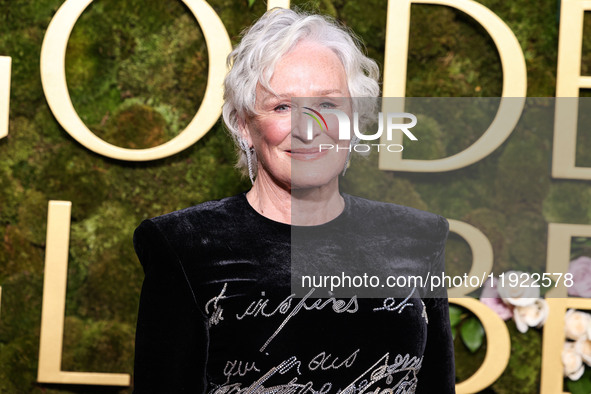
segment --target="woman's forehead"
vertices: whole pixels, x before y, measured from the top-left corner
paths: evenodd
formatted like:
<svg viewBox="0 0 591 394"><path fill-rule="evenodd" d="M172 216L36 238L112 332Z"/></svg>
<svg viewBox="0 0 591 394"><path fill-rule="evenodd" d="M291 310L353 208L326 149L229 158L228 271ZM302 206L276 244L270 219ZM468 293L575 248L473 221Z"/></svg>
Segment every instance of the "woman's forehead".
<svg viewBox="0 0 591 394"><path fill-rule="evenodd" d="M347 94L347 79L344 67L336 54L328 48L318 45L298 45L295 49L281 58L276 64L269 82L270 87L279 95L294 97L306 97L333 94Z"/></svg>

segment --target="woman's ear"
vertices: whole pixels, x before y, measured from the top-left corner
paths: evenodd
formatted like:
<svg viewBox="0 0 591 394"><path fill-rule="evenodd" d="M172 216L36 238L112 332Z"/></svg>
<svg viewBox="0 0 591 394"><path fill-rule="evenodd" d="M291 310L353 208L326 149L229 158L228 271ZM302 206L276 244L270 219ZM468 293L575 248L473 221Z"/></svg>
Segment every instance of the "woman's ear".
<svg viewBox="0 0 591 394"><path fill-rule="evenodd" d="M242 138L242 139L246 141L248 145L248 147L252 147L253 145L252 139L250 133L249 126L245 118L239 117L238 120L238 129Z"/></svg>

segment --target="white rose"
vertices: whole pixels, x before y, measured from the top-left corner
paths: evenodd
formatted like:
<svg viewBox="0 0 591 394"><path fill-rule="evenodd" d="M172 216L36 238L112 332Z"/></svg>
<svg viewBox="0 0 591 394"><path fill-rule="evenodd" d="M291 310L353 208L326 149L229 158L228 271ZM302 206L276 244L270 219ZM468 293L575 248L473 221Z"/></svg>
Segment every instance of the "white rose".
<svg viewBox="0 0 591 394"><path fill-rule="evenodd" d="M582 375L584 371L584 367L581 356L576 350L573 342L565 342L564 347L562 353L562 360L564 369L563 371L565 376L574 381L578 380Z"/></svg>
<svg viewBox="0 0 591 394"><path fill-rule="evenodd" d="M516 306L514 310L514 320L518 329L522 333L526 333L529 327L541 327L545 322L549 312L549 308L547 302L543 299L536 299L533 304L526 306Z"/></svg>
<svg viewBox="0 0 591 394"><path fill-rule="evenodd" d="M574 346L577 352L582 358L585 363L586 364L591 366L591 340L588 339L584 337L576 341Z"/></svg>
<svg viewBox="0 0 591 394"><path fill-rule="evenodd" d="M500 296L505 303L516 306L527 306L533 304L535 300L540 298L540 288L535 286L535 284L529 274L521 276L524 273L520 271L507 271L504 276L504 280L497 281L497 290Z"/></svg>
<svg viewBox="0 0 591 394"><path fill-rule="evenodd" d="M587 332L591 324L591 315L584 312L577 311L570 308L565 315L565 335L567 339L577 340L587 335Z"/></svg>

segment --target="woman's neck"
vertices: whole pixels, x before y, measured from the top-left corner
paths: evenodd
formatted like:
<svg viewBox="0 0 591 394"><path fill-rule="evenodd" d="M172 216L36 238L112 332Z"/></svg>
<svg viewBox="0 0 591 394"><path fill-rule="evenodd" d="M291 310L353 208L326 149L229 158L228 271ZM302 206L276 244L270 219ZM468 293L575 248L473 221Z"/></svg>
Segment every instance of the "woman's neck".
<svg viewBox="0 0 591 394"><path fill-rule="evenodd" d="M340 215L344 209L345 204L338 188L338 179L336 178L328 184L318 187L299 189L282 188L271 180L263 176L257 178L252 188L246 195L248 201L253 208L262 215L275 221L287 224L307 226L323 224L330 221Z"/></svg>

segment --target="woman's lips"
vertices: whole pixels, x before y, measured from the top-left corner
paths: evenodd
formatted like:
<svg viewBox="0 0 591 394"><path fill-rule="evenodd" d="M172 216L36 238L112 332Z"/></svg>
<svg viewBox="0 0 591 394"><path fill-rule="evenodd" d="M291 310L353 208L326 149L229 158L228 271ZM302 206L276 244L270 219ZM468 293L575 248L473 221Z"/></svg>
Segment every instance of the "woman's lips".
<svg viewBox="0 0 591 394"><path fill-rule="evenodd" d="M315 147L311 148L298 148L285 151L291 158L298 160L313 160L321 157L327 154L328 150L325 149L321 150L320 147Z"/></svg>

